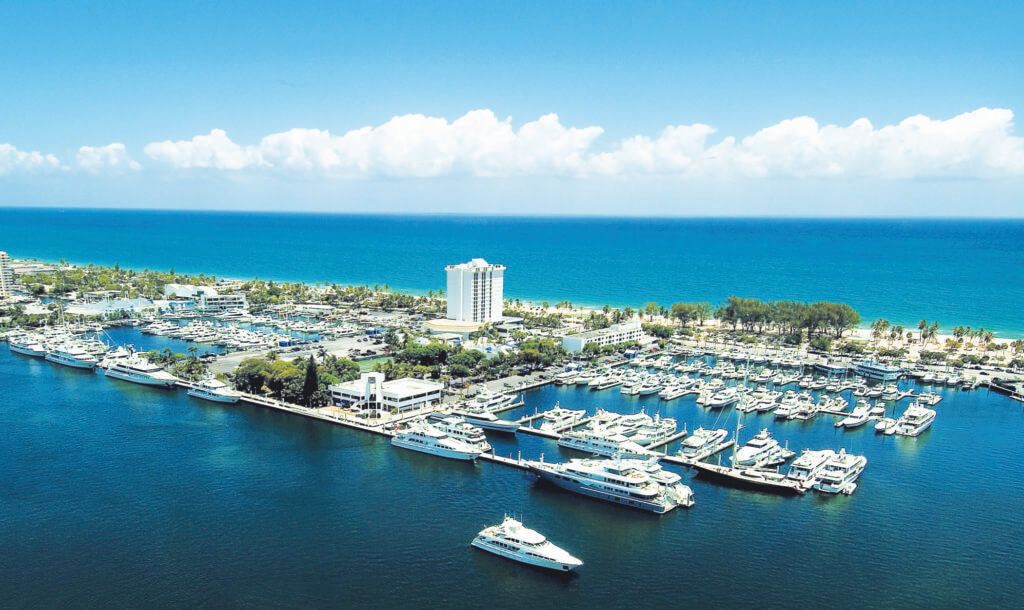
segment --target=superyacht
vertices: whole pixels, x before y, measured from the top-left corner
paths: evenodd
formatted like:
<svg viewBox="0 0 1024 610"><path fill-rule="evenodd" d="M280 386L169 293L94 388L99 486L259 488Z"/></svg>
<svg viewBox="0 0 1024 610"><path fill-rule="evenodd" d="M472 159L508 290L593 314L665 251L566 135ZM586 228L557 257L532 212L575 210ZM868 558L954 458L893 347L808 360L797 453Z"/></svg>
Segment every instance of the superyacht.
<svg viewBox="0 0 1024 610"><path fill-rule="evenodd" d="M497 555L523 563L562 572L568 572L582 565L583 562L549 541L542 535L534 530L525 527L516 519L506 516L501 524L488 527L482 530L472 542L472 546Z"/></svg>

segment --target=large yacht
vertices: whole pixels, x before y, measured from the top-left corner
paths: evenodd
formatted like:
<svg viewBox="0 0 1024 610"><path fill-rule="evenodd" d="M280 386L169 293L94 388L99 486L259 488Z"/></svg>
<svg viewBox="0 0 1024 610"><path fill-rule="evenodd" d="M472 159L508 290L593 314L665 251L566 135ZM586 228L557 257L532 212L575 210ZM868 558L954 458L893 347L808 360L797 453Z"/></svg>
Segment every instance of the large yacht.
<svg viewBox="0 0 1024 610"><path fill-rule="evenodd" d="M813 488L818 491L835 494L842 493L849 495L856 489L856 481L868 463L866 457L846 453L844 448L838 453L830 457L814 478Z"/></svg>
<svg viewBox="0 0 1024 610"><path fill-rule="evenodd" d="M176 384L177 378L164 370L156 364L151 362L143 356L137 353L125 358L116 360L106 369L105 373L108 377L150 386L170 388Z"/></svg>
<svg viewBox="0 0 1024 610"><path fill-rule="evenodd" d="M829 460L836 455L836 452L829 450L804 450L801 454L791 465L787 473L787 478L796 481L805 487L809 487L814 484L815 479Z"/></svg>
<svg viewBox="0 0 1024 610"><path fill-rule="evenodd" d="M519 422L502 419L489 411L464 409L456 411L456 414L464 418L466 422L482 429L508 433L515 433L520 427Z"/></svg>
<svg viewBox="0 0 1024 610"><path fill-rule="evenodd" d="M94 369L98 363L98 359L81 346L74 343L64 343L51 349L46 352L45 359L51 362L74 368L87 369Z"/></svg>
<svg viewBox="0 0 1024 610"><path fill-rule="evenodd" d="M566 463L527 462L530 469L542 479L564 489L594 498L660 514L668 512L679 506L693 506L692 490L682 483L679 475L662 469L655 458L644 460L615 457L611 459L573 459Z"/></svg>
<svg viewBox="0 0 1024 610"><path fill-rule="evenodd" d="M506 516L501 524L482 529L470 545L509 559L544 568L567 572L579 567L583 562L549 541L542 535L534 530L525 527L514 518Z"/></svg>
<svg viewBox="0 0 1024 610"><path fill-rule="evenodd" d="M403 448L448 458L462 460L474 460L481 454L479 450L459 440L452 438L443 432L425 422L413 422L409 427L395 435L391 441L392 445Z"/></svg>
<svg viewBox="0 0 1024 610"><path fill-rule="evenodd" d="M761 468L769 466L778 466L794 455L794 452L780 445L766 427L736 451L731 462L733 466L752 467Z"/></svg>
<svg viewBox="0 0 1024 610"><path fill-rule="evenodd" d="M558 445L564 447L602 456L611 456L619 452L639 455L648 453L643 447L619 433L599 428L565 432L558 440Z"/></svg>
<svg viewBox="0 0 1024 610"><path fill-rule="evenodd" d="M492 412L504 409L512 404L515 401L516 395L497 393L485 389L471 399L466 406L471 410L482 410Z"/></svg>
<svg viewBox="0 0 1024 610"><path fill-rule="evenodd" d="M35 357L45 357L47 351L42 341L32 335L27 334L19 337L12 337L9 341L9 349L13 352Z"/></svg>
<svg viewBox="0 0 1024 610"><path fill-rule="evenodd" d="M681 457L696 461L709 456L727 447L726 438L729 432L724 429L706 429L699 426L692 434L682 441L678 455Z"/></svg>
<svg viewBox="0 0 1024 610"><path fill-rule="evenodd" d="M226 384L220 381L215 378L211 377L200 382L187 391L187 395L197 398L210 401L224 403L237 403L240 399L239 393L232 389Z"/></svg>
<svg viewBox="0 0 1024 610"><path fill-rule="evenodd" d="M556 404L553 408L543 414L543 420L540 429L549 432L558 432L578 421L584 416L585 410L575 410L565 409Z"/></svg>
<svg viewBox="0 0 1024 610"><path fill-rule="evenodd" d="M491 447L483 431L479 428L466 422L462 416L454 415L433 414L428 419L429 424L454 439L461 441L482 453L490 451Z"/></svg>
<svg viewBox="0 0 1024 610"><path fill-rule="evenodd" d="M730 387L722 390L714 394L706 401L705 406L712 409L718 409L735 404L740 400L740 395L736 388Z"/></svg>
<svg viewBox="0 0 1024 610"><path fill-rule="evenodd" d="M866 401L861 400L850 414L835 423L835 427L840 427L855 428L867 423L871 414L871 408Z"/></svg>
<svg viewBox="0 0 1024 610"><path fill-rule="evenodd" d="M936 411L920 405L917 401L911 403L901 417L898 419L893 427L885 431L886 434L894 434L902 436L918 436L931 426L936 416Z"/></svg>
<svg viewBox="0 0 1024 610"><path fill-rule="evenodd" d="M677 431L677 421L673 418L662 418L659 413L652 418L647 415L647 420L641 423L628 437L635 443L643 447L648 447L672 437Z"/></svg>

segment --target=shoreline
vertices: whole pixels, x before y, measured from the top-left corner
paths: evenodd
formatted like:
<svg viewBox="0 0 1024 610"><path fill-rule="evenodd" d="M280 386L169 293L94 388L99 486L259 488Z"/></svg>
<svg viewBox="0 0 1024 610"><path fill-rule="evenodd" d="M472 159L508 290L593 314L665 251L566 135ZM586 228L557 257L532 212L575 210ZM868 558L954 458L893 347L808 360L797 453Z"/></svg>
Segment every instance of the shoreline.
<svg viewBox="0 0 1024 610"><path fill-rule="evenodd" d="M216 271L180 269L173 265L163 269L156 267L141 267L116 263L81 262L63 259L69 264L75 267L115 267L135 271L166 271L168 268L185 275L210 275L219 280L234 280L243 282L258 281L319 286L335 284L341 286L386 286L391 292L424 298L431 289L436 293L443 288L427 289L393 286L385 282L375 283L365 283L324 280L315 281L272 277L242 277L223 275ZM945 329L963 325L990 331L995 335L994 342L1012 341L1024 338L1024 329L1009 329L954 322L940 321L941 328ZM871 322L880 319L886 319L893 325L901 325L910 331L916 331L918 319L904 321L880 317L869 320L865 319L852 332L858 339L871 339ZM629 307L636 309L638 314L642 303L615 304L611 302L596 304L579 301L570 301L575 308L571 312L585 314L592 311L600 312L605 305L620 310ZM513 294L505 294L505 302L518 300L525 308L541 310L545 300L534 297L518 297ZM13 262L34 262L53 265L58 265L60 261L31 256L16 256L10 253ZM552 300L548 299L549 305L545 313L571 313L566 309L559 309L552 305ZM953 336L948 333L936 334L936 338L942 343ZM670 307L670 302L661 304ZM714 322L713 318L709 318L707 322Z"/></svg>

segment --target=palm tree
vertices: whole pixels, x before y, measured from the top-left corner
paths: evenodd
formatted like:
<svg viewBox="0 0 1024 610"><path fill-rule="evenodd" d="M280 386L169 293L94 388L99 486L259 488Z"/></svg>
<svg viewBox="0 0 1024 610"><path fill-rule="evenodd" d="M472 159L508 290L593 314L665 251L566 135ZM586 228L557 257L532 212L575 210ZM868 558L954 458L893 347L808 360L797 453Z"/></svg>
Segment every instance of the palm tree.
<svg viewBox="0 0 1024 610"><path fill-rule="evenodd" d="M928 327L928 321L923 319L919 321L918 326L920 341L923 345L925 338L925 334Z"/></svg>

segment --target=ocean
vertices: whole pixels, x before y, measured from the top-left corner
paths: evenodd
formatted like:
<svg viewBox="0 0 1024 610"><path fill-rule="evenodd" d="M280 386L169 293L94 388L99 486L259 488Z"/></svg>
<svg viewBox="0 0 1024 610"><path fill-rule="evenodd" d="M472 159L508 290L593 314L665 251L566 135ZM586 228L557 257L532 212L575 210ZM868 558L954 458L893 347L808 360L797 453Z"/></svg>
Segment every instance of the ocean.
<svg viewBox="0 0 1024 610"><path fill-rule="evenodd" d="M1016 607L1024 571L1018 553L1024 542L1024 471L1019 467L1024 435L1022 404L984 390L964 392L944 388L935 426L919 438L880 437L869 426L853 431L836 430L827 415L808 422L775 422L770 415L745 416L744 440L765 426L792 448L841 448L867 456L869 463L853 496L784 498L717 486L669 464L694 490L696 506L659 516L586 499L537 482L522 471L491 463L466 464L393 448L385 438L252 406L207 404L175 391L145 388L15 354L0 345L0 547L0 589L5 607L393 607L420 606L520 608L675 607ZM516 416L553 406L635 412L643 407L686 424L735 428L735 412L713 413L695 405L693 395L671 402L575 387L551 386L528 392ZM475 533L511 512L586 562L574 576L522 567L468 546ZM554 460L583 457L541 437L488 435L499 453ZM159 350L167 339L141 336L135 329L111 329L111 339Z"/></svg>
<svg viewBox="0 0 1024 610"><path fill-rule="evenodd" d="M730 295L805 301L830 300L847 302L859 311L866 322L879 318L914 328L920 319L937 320L947 332L956 324L987 328L1004 337L1024 337L1024 221L920 220L694 219L541 218L295 214L0 208L0 248L13 256L208 273L231 277L379 285L419 292L444 288L443 266L479 257L506 265L506 297L555 303L564 299L585 305L641 306L646 302L708 301L717 304Z"/></svg>

